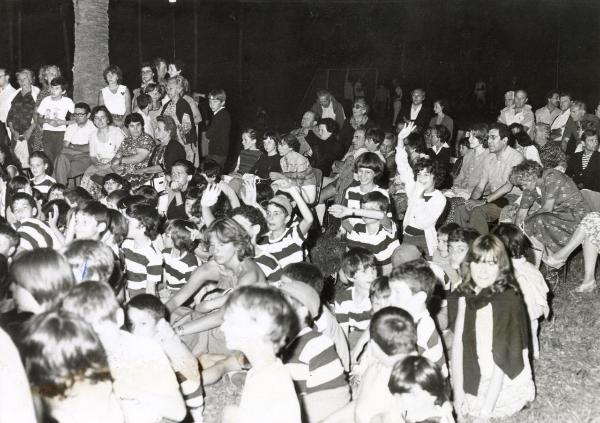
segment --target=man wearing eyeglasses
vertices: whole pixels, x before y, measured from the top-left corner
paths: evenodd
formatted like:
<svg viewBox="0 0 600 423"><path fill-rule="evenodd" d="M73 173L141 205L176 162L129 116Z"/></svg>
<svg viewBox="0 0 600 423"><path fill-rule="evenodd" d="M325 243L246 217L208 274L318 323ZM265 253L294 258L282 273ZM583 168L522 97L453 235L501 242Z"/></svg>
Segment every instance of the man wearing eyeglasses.
<svg viewBox="0 0 600 423"><path fill-rule="evenodd" d="M75 103L73 116L75 123L70 124L65 131L64 140L64 146L62 151L55 161L54 166L54 176L57 182L66 185L68 178L80 175L91 165L91 160L89 154L89 138L91 134L96 128L93 123L89 120L90 112L90 106L86 103L81 102L76 104Z"/></svg>
<svg viewBox="0 0 600 423"><path fill-rule="evenodd" d="M523 155L508 145L510 131L508 127L501 123L495 123L490 126L488 133L488 146L490 154L484 159L482 166L484 170L479 183L473 190L469 200L463 205L456 207L456 223L463 227L470 227L476 230L481 234L489 233L488 223L497 220L503 207L507 206L511 200L515 199L519 192L513 192L513 185L508 181L512 168L523 161ZM485 192L490 193L484 197Z"/></svg>
<svg viewBox="0 0 600 423"><path fill-rule="evenodd" d="M11 102L17 90L10 84L10 78L9 71L4 68L0 68L0 143L4 144L8 144L8 133L6 129L6 121L9 110L11 106Z"/></svg>

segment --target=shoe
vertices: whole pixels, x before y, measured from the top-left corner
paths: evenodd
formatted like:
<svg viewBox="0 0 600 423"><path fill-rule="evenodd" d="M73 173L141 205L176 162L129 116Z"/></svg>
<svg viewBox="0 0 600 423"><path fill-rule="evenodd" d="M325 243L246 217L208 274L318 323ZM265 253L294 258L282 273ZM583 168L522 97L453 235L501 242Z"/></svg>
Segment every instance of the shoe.
<svg viewBox="0 0 600 423"><path fill-rule="evenodd" d="M553 258L553 256L549 255L544 257L543 256L542 260L547 266L555 269L559 269L563 267L565 265L566 261L567 260L558 260Z"/></svg>
<svg viewBox="0 0 600 423"><path fill-rule="evenodd" d="M596 287L596 282L597 281L593 280L588 282L584 282L575 289L575 292L581 293L585 293L593 291Z"/></svg>

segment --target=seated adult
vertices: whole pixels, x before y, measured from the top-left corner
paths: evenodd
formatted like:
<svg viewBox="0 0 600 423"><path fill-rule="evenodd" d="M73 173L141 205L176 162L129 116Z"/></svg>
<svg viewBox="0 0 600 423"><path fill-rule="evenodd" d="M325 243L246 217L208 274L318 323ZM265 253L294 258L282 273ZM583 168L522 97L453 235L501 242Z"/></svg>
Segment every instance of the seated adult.
<svg viewBox="0 0 600 423"><path fill-rule="evenodd" d="M262 141L263 149L266 154L262 154L251 169L247 172L257 176L262 179L270 179L270 172L281 172L281 166L280 162L281 158L278 153L277 146L281 137L276 131L268 130L263 133Z"/></svg>
<svg viewBox="0 0 600 423"><path fill-rule="evenodd" d="M432 117L429 123L429 127L432 128L437 125L441 125L445 127L448 131L450 135L446 142L451 143L453 139L454 129L454 123L452 118L445 113L448 106L447 100L443 99L439 99L434 102L433 109L435 116Z"/></svg>
<svg viewBox="0 0 600 423"><path fill-rule="evenodd" d="M514 96L514 104L508 106L501 110L497 121L508 126L514 123L518 123L523 126L524 130L529 133L531 132L535 121L535 117L530 105L526 104L528 99L528 95L526 91L522 90L517 90Z"/></svg>
<svg viewBox="0 0 600 423"><path fill-rule="evenodd" d="M567 244L582 219L590 210L581 193L571 178L556 169L543 169L539 163L531 160L526 160L513 168L509 179L511 184L519 186L523 191L519 208L514 219L516 226L523 227L524 233L530 238L536 253L536 264L540 263L543 250L549 253L556 252Z"/></svg>
<svg viewBox="0 0 600 423"><path fill-rule="evenodd" d="M105 175L112 172L111 163L124 139L124 135L120 128L112 125L113 121L112 115L105 106L96 106L92 111L91 118L97 130L91 132L89 139L89 145L91 165L85 171L81 181L81 187L87 190L89 193L98 198L101 194L99 185L90 178L95 175L100 178Z"/></svg>
<svg viewBox="0 0 600 423"><path fill-rule="evenodd" d="M507 126L501 123L495 123L489 126L488 137L488 146L490 154L481 163L483 170L481 179L471 193L469 198L464 205L457 207L456 212L456 221L460 226L473 228L482 234L489 233L488 223L499 218L502 208L509 204L510 197L519 193L510 194L514 187L508 179L513 167L520 163L523 159L522 155L507 144L510 132ZM487 197L483 198L485 191L491 192Z"/></svg>
<svg viewBox="0 0 600 423"><path fill-rule="evenodd" d="M569 158L566 174L571 177L579 189L588 189L593 191L600 192L600 152L598 152L598 135L596 130L592 129L588 129L583 132L582 137L584 144L583 151L575 153Z"/></svg>
<svg viewBox="0 0 600 423"><path fill-rule="evenodd" d="M290 133L296 137L300 143L300 148L298 152L303 155L309 157L312 155L312 151L305 138L309 132L318 132L317 121L316 116L314 112L309 110L310 111L305 112L302 118L301 123L301 127L293 130Z"/></svg>
<svg viewBox="0 0 600 423"><path fill-rule="evenodd" d="M67 185L67 179L83 173L91 164L89 148L89 141L90 135L97 129L89 119L90 113L90 106L86 103L81 102L75 104L73 116L75 122L69 125L65 132L63 150L54 163L54 177L58 183Z"/></svg>
<svg viewBox="0 0 600 423"><path fill-rule="evenodd" d="M512 138L514 142L513 144L515 149L522 154L525 160L532 160L537 162L541 164L541 160L539 154L538 148L527 133L523 132L518 132L513 134Z"/></svg>
<svg viewBox="0 0 600 423"><path fill-rule="evenodd" d="M544 123L538 122L535 127L534 140L539 149L540 160L544 168L556 168L562 171L566 170L567 163L565 154L562 150L560 142L550 141L550 125Z"/></svg>
<svg viewBox="0 0 600 423"><path fill-rule="evenodd" d="M450 163L451 154L448 142L450 138L450 133L446 127L442 125L436 125L426 130L426 139L429 147L425 153L435 162L436 162L440 172L444 172L443 181L440 187L442 189L451 187L452 182L450 176L450 172L451 168Z"/></svg>
<svg viewBox="0 0 600 423"><path fill-rule="evenodd" d="M346 152L352 146L352 142L354 131L360 127L364 128L366 130L377 126L373 120L368 117L369 110L369 106L364 98L358 98L353 102L352 115L346 119L340 129L339 138L343 151Z"/></svg>
<svg viewBox="0 0 600 423"><path fill-rule="evenodd" d="M319 137L313 133L309 133L306 138L313 152L312 161L312 166L321 170L324 176L329 176L331 172L333 163L341 158L343 154L343 149L337 137L338 127L336 121L330 118L323 118L318 121L319 133Z"/></svg>

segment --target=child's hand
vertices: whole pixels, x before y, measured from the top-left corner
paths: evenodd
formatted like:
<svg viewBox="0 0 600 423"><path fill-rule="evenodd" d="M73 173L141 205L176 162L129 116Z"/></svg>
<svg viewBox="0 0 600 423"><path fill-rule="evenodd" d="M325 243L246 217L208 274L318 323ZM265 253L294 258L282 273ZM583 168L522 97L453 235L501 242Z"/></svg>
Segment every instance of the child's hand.
<svg viewBox="0 0 600 423"><path fill-rule="evenodd" d="M342 205L333 205L329 207L329 214L330 214L335 217L340 219L348 216L351 214L349 208Z"/></svg>
<svg viewBox="0 0 600 423"><path fill-rule="evenodd" d="M201 206L204 208L209 208L215 205L222 190L221 186L217 184L209 184L204 191L201 198Z"/></svg>
<svg viewBox="0 0 600 423"><path fill-rule="evenodd" d="M403 140L408 137L409 134L413 132L416 126L414 122L410 122L406 123L398 135L398 140Z"/></svg>
<svg viewBox="0 0 600 423"><path fill-rule="evenodd" d="M284 192L290 192L296 190L297 192L297 187L288 179L279 179L276 183L277 188L281 191Z"/></svg>
<svg viewBox="0 0 600 423"><path fill-rule="evenodd" d="M240 193L241 198L244 203L248 205L252 205L256 204L257 195L256 188L256 183L254 177L250 180L244 180L243 187L244 188Z"/></svg>
<svg viewBox="0 0 600 423"><path fill-rule="evenodd" d="M58 207L56 204L54 204L48 214L48 223L51 228L57 228L57 224L59 216L59 212ZM72 219L73 221L76 219Z"/></svg>

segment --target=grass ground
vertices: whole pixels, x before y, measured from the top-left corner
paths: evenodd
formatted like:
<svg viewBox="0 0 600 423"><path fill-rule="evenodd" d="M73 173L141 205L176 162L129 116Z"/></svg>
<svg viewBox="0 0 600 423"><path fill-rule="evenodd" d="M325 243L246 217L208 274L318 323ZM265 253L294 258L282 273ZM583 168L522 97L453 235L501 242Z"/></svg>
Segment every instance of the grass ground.
<svg viewBox="0 0 600 423"><path fill-rule="evenodd" d="M534 364L537 392L537 398L529 407L511 418L498 421L514 423L535 422L587 423L600 422L600 290L586 294L575 294L574 289L582 280L582 257L580 252L572 259L566 282L562 282L562 272L549 274L547 278L549 285L554 286L552 305L553 314L549 320L541 323L540 344L541 357ZM207 388L206 409L205 414L207 423L220 422L220 410L225 404L238 403L240 390L228 382L222 382Z"/></svg>

